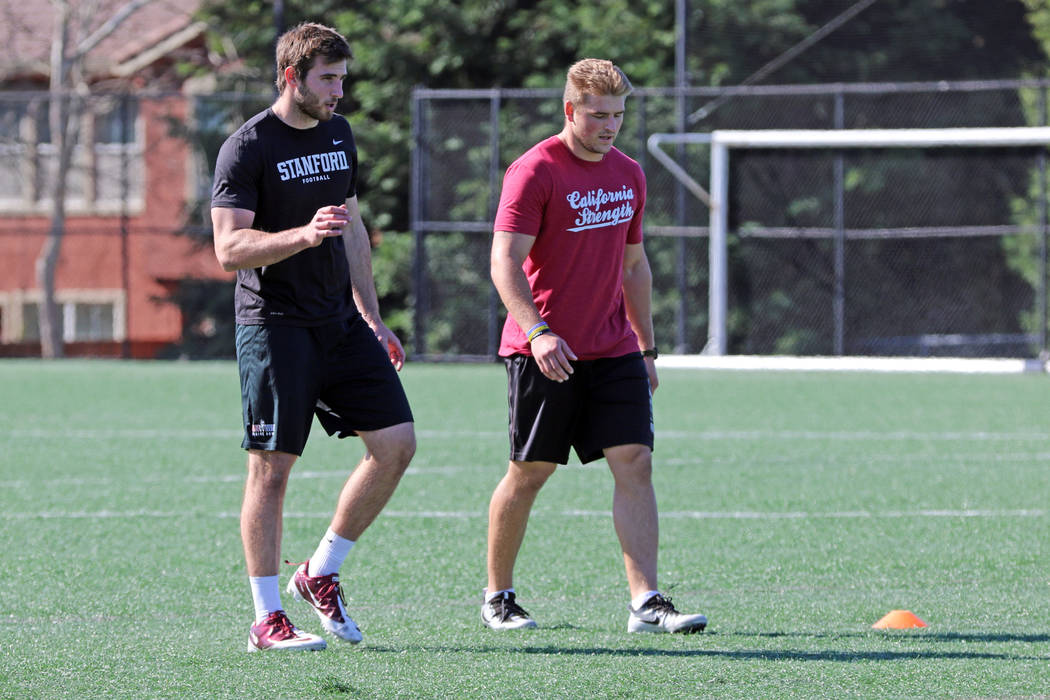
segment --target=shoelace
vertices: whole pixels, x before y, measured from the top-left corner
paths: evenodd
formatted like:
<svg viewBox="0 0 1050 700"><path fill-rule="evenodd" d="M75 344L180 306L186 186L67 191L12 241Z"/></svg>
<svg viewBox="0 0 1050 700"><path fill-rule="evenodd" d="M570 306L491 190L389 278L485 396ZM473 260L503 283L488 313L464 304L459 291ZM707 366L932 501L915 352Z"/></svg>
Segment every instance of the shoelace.
<svg viewBox="0 0 1050 700"><path fill-rule="evenodd" d="M331 606L333 613L341 615L337 605L334 604L330 599L332 595L332 588L334 587L337 594L342 603L344 608L346 607L346 599L342 589L339 583L338 574L332 574L327 577L311 577L307 576L307 578L314 578L329 579L316 588L318 596L324 600L326 606ZM285 559L285 564L296 567L302 566L308 562L295 563Z"/></svg>
<svg viewBox="0 0 1050 700"><path fill-rule="evenodd" d="M295 636L295 630L288 617L282 612L276 612L271 614L267 622L273 628L273 632L270 637L276 637L285 638Z"/></svg>
<svg viewBox="0 0 1050 700"><path fill-rule="evenodd" d="M505 621L515 615L523 617L528 617L528 613L521 607L511 597L502 597L493 602L498 604L496 609L501 621Z"/></svg>
<svg viewBox="0 0 1050 700"><path fill-rule="evenodd" d="M650 610L655 613L662 614L677 614L677 610L673 606L671 598L658 594L650 599L642 608L644 610Z"/></svg>
<svg viewBox="0 0 1050 700"><path fill-rule="evenodd" d="M346 602L345 596L336 575L329 577L322 577L329 579L317 587L318 596L328 602L330 597L336 595L342 602L345 608ZM331 604L334 606L334 602Z"/></svg>

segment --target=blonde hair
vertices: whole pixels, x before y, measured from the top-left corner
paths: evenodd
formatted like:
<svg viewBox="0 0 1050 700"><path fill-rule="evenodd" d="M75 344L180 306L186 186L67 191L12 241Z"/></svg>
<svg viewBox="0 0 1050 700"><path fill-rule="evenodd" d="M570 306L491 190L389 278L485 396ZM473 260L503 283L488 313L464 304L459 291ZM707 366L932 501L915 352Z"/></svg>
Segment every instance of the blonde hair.
<svg viewBox="0 0 1050 700"><path fill-rule="evenodd" d="M276 84L279 94L286 87L285 69L290 66L295 68L296 78L300 81L304 80L306 75L313 66L316 58L321 57L327 62L332 63L353 58L352 50L345 38L334 29L317 23L304 22L281 35L278 40L276 48L277 75Z"/></svg>
<svg viewBox="0 0 1050 700"><path fill-rule="evenodd" d="M570 102L574 105L582 104L588 96L627 96L633 91L633 87L624 72L609 60L587 58L574 63L568 70L563 102Z"/></svg>

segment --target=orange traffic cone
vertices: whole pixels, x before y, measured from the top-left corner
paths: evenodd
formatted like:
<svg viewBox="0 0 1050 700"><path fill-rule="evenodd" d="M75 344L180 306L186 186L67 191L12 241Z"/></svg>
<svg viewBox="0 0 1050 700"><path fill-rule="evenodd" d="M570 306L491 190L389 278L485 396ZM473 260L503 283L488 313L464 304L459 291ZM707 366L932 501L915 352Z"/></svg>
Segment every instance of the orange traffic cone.
<svg viewBox="0 0 1050 700"><path fill-rule="evenodd" d="M880 619L880 620L871 626L875 629L906 629L920 627L927 627L927 624L913 613L907 610L893 610Z"/></svg>

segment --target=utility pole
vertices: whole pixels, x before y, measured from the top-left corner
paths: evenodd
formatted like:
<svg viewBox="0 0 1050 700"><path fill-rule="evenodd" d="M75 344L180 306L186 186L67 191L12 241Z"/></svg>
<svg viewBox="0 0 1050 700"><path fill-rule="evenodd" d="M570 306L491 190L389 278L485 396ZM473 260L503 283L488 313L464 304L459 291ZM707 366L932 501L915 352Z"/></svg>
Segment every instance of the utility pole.
<svg viewBox="0 0 1050 700"><path fill-rule="evenodd" d="M285 30L285 11L284 0L274 0L273 13L274 36L272 49L272 53L274 61L274 75L276 78L277 66L276 49L278 40Z"/></svg>
<svg viewBox="0 0 1050 700"><path fill-rule="evenodd" d="M678 134L686 132L687 104L685 91L689 83L686 60L686 34L688 10L688 0L676 0L675 9L676 16L675 83L676 90L675 129ZM686 258L687 254L686 238L679 235L676 248L676 284L679 294L679 301L676 313L676 329L675 350L678 354L687 352L687 325L688 317L687 298L688 286ZM680 227L685 227L688 209L686 193L682 182L676 184L676 224ZM678 144L676 154L680 166L684 167L686 153L685 144Z"/></svg>

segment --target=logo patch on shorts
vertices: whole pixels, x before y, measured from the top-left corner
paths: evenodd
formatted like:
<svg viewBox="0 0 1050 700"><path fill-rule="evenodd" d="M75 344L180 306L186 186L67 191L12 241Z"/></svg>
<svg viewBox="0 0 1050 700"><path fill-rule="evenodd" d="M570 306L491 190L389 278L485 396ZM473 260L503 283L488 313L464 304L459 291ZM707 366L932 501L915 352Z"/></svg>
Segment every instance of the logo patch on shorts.
<svg viewBox="0 0 1050 700"><path fill-rule="evenodd" d="M275 429L275 425L272 423L258 422L249 425L250 433L252 438L268 438L273 436Z"/></svg>

